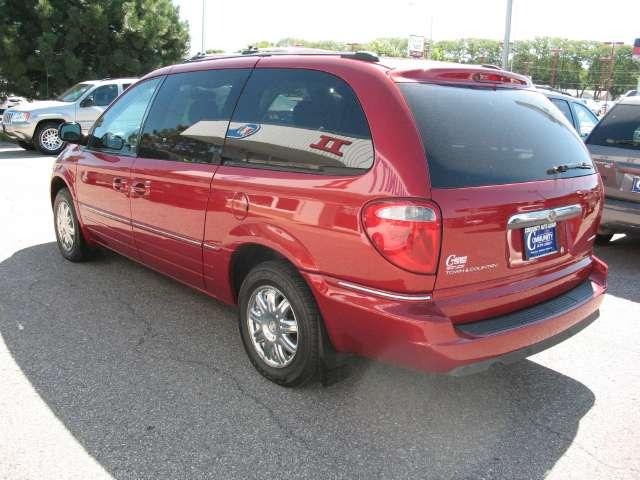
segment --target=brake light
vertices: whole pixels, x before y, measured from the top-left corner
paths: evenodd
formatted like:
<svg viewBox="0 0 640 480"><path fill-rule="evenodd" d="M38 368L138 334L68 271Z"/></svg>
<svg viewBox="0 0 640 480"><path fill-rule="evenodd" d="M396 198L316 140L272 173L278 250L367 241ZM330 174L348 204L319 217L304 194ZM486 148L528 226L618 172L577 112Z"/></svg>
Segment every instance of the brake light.
<svg viewBox="0 0 640 480"><path fill-rule="evenodd" d="M424 274L435 273L438 263L441 239L441 220L439 210L436 205L430 202L399 199L375 201L366 205L362 214L364 227L368 237L376 249L391 263L410 272Z"/></svg>

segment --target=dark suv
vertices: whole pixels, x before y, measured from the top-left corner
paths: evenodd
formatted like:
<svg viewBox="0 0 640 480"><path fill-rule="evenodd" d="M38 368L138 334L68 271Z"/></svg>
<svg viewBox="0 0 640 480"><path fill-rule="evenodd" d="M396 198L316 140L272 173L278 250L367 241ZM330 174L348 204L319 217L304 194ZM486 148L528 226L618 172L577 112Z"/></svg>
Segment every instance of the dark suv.
<svg viewBox="0 0 640 480"><path fill-rule="evenodd" d="M605 287L607 268L592 252L602 208L602 185L582 141L561 113L522 76L496 69L466 65L381 61L369 54L260 54L193 61L151 72L116 100L83 138L78 124L64 124L59 131L63 140L74 143L61 154L54 167L51 190L57 238L62 255L72 261L84 260L94 245L107 247L222 301L239 306L241 336L250 360L265 377L284 385L297 385L312 379L338 352L353 353L435 372L465 373L521 358L562 340L595 320Z"/></svg>

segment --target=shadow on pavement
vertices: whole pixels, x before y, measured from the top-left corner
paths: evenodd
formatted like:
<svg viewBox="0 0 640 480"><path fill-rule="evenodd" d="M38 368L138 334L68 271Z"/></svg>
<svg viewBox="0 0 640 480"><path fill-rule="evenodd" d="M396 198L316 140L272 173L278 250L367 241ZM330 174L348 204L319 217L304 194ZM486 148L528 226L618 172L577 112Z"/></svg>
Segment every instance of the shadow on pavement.
<svg viewBox="0 0 640 480"><path fill-rule="evenodd" d="M619 238L616 238L607 245L596 247L596 255L607 263L609 267L608 288L608 293L614 296L636 302L640 302L640 289L637 287L640 269L640 237L631 237L627 235Z"/></svg>
<svg viewBox="0 0 640 480"><path fill-rule="evenodd" d="M41 153L34 150L25 150L16 144L6 143L0 143L0 160L7 159L11 160L15 160L18 158L29 158L44 157Z"/></svg>
<svg viewBox="0 0 640 480"><path fill-rule="evenodd" d="M594 394L580 382L530 361L465 378L434 377L371 362L352 361L353 374L328 388L317 385L298 390L283 389L261 378L247 360L238 335L234 310L116 255L106 253L91 263L73 264L62 260L53 242L21 250L0 264L0 332L16 363L44 401L92 457L117 479L166 478L478 478L542 479L574 440L580 420L594 404Z"/></svg>

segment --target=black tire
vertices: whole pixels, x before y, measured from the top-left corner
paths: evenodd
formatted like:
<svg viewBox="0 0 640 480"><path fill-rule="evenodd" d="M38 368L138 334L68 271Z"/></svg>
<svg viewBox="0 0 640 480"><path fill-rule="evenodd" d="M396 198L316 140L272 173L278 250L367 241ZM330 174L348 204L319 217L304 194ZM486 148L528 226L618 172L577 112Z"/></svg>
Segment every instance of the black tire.
<svg viewBox="0 0 640 480"><path fill-rule="evenodd" d="M74 207L73 201L71 195L67 189L63 188L56 195L53 206L54 220L54 227L58 246L64 258L73 262L80 262L85 260L89 257L90 251L83 236ZM69 220L73 226L72 242L65 241L64 233L60 231L59 217L62 213L61 206L64 203L68 209L70 215Z"/></svg>
<svg viewBox="0 0 640 480"><path fill-rule="evenodd" d="M595 243L598 245L605 245L609 244L610 240L611 240L613 236L612 232L607 234L597 234L596 236Z"/></svg>
<svg viewBox="0 0 640 480"><path fill-rule="evenodd" d="M250 271L242 283L239 294L240 331L244 347L254 367L266 378L282 386L291 387L301 386L316 379L321 371L321 344L324 340L321 331L322 319L314 298L307 284L295 268L285 261L271 260L260 264ZM296 342L298 348L287 366L271 367L259 354L251 339L248 318L248 307L253 294L259 291L260 287L274 287L288 300L297 325Z"/></svg>
<svg viewBox="0 0 640 480"><path fill-rule="evenodd" d="M17 141L18 145L22 148L30 151L35 150L35 147L30 143L22 141Z"/></svg>
<svg viewBox="0 0 640 480"><path fill-rule="evenodd" d="M48 140L55 129L55 135L57 138L57 129L61 122L57 121L47 121L39 124L34 134L33 142L38 151L45 155L57 155L63 150L66 144L64 142L60 142L59 146L53 148L49 140Z"/></svg>

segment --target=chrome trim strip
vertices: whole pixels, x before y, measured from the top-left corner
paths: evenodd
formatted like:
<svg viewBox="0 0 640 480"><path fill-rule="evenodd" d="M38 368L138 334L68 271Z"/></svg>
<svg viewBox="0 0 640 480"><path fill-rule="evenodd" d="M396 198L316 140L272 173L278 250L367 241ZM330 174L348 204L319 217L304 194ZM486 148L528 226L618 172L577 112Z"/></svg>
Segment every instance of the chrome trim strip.
<svg viewBox="0 0 640 480"><path fill-rule="evenodd" d="M218 251L222 249L220 248L223 248L218 245L208 243L204 242L203 245L204 248L209 249L214 251Z"/></svg>
<svg viewBox="0 0 640 480"><path fill-rule="evenodd" d="M128 219L115 214L110 213L106 211L92 207L84 203L79 202L81 206L92 212L110 219L129 225L131 225L131 221Z"/></svg>
<svg viewBox="0 0 640 480"><path fill-rule="evenodd" d="M160 229L138 222L133 221L120 216L88 205L80 202L83 207L92 212L110 219L129 225L137 227L137 228L169 238L187 243L195 246L202 247L202 242L194 239Z"/></svg>
<svg viewBox="0 0 640 480"><path fill-rule="evenodd" d="M136 221L132 221L131 224L135 227L153 233L176 240L184 242L195 246L202 247L202 242L191 238L183 236L147 225Z"/></svg>
<svg viewBox="0 0 640 480"><path fill-rule="evenodd" d="M516 229L550 223L560 220L564 220L578 216L582 214L582 207L578 204L560 207L552 209L516 214L510 217L507 223L508 229Z"/></svg>
<svg viewBox="0 0 640 480"><path fill-rule="evenodd" d="M431 295L415 294L400 294L383 291L340 280L336 283L346 288L379 296L386 298L397 300L416 301L420 301L431 300Z"/></svg>

